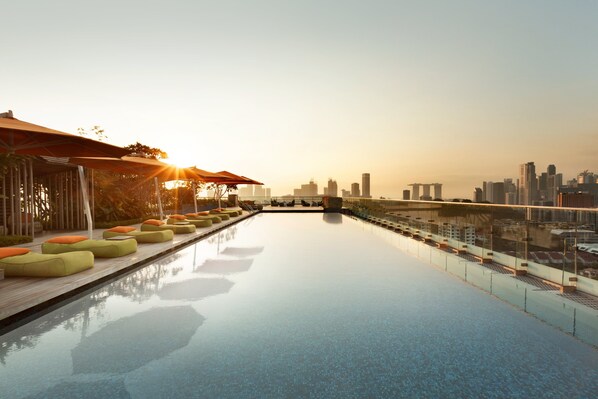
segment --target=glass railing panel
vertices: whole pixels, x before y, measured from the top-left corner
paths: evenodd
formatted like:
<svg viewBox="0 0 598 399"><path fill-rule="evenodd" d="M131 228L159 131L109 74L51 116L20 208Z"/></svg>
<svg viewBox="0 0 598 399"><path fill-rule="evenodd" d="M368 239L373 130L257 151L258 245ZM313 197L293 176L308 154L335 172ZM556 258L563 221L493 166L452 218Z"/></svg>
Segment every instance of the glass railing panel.
<svg viewBox="0 0 598 399"><path fill-rule="evenodd" d="M444 270L446 270L447 266L447 253L438 249L432 248L430 260L430 263L435 266Z"/></svg>
<svg viewBox="0 0 598 399"><path fill-rule="evenodd" d="M589 308L577 307L575 314L575 331L574 335L583 341L595 346L598 347L598 310Z"/></svg>
<svg viewBox="0 0 598 399"><path fill-rule="evenodd" d="M426 262L427 263L429 263L431 259L431 254L432 248L428 245L423 242L420 242L419 245L418 254L418 258Z"/></svg>
<svg viewBox="0 0 598 399"><path fill-rule="evenodd" d="M454 256L448 256L447 259L446 270L450 273L459 277L464 280L466 279L466 274L467 262L461 259Z"/></svg>
<svg viewBox="0 0 598 399"><path fill-rule="evenodd" d="M515 279L510 275L504 275L495 273L491 275L491 293L501 299L521 309L525 309L527 285Z"/></svg>
<svg viewBox="0 0 598 399"><path fill-rule="evenodd" d="M479 264L469 262L467 265L467 282L490 293L492 289L492 276L493 272L489 269Z"/></svg>
<svg viewBox="0 0 598 399"><path fill-rule="evenodd" d="M531 289L527 290L526 306L525 310L529 313L534 315L542 320L567 332L573 334L574 330L575 307L571 306L564 298L557 296L555 292L550 292Z"/></svg>

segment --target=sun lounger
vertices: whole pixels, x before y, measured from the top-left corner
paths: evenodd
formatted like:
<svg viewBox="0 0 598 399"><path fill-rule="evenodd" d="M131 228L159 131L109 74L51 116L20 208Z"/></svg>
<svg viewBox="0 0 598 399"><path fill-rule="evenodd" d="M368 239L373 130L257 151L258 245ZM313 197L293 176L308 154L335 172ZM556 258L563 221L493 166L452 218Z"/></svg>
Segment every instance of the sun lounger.
<svg viewBox="0 0 598 399"><path fill-rule="evenodd" d="M94 261L94 256L92 252L88 251L80 251L57 254L45 254L35 253L25 248L10 248L0 248L0 269L4 269L4 275L7 277L60 277L70 275L93 267Z"/></svg>
<svg viewBox="0 0 598 399"><path fill-rule="evenodd" d="M210 227L212 224L212 220L208 219L201 219L203 220L195 219L187 219L186 215L174 214L176 215L171 215L167 221L167 224L172 224L185 222L193 225L197 228L198 227Z"/></svg>
<svg viewBox="0 0 598 399"><path fill-rule="evenodd" d="M137 242L135 239L115 240L101 240L89 239L84 236L60 236L46 241L42 245L42 254L57 254L76 251L90 251L97 257L110 258L124 256L133 253L137 251Z"/></svg>
<svg viewBox="0 0 598 399"><path fill-rule="evenodd" d="M103 239L110 239L115 237L130 236L134 238L139 243L159 243L172 240L174 234L172 230L143 231L140 231L130 226L116 226L116 227L103 231Z"/></svg>
<svg viewBox="0 0 598 399"><path fill-rule="evenodd" d="M188 218L186 219L197 220L203 220L207 219L211 220L213 224L220 223L221 223L223 219L219 216L215 214L211 214L207 211L203 212L193 213L188 213L184 215Z"/></svg>
<svg viewBox="0 0 598 399"><path fill-rule="evenodd" d="M231 210L224 208L216 208L209 211L212 214L222 215L225 214L230 216L231 217L235 217L241 215L242 211L240 210Z"/></svg>
<svg viewBox="0 0 598 399"><path fill-rule="evenodd" d="M196 227L192 224L188 223L174 224L166 224L165 222L154 219L150 219L143 222L140 229L142 231L152 231L171 230L175 234L187 234L196 232Z"/></svg>

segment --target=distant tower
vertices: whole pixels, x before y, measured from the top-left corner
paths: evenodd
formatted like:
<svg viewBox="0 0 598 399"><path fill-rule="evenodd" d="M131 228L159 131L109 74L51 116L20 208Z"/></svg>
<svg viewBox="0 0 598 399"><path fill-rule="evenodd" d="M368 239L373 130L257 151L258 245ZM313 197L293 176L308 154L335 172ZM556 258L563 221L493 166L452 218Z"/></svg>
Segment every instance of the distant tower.
<svg viewBox="0 0 598 399"><path fill-rule="evenodd" d="M410 190L403 190L403 200L410 200Z"/></svg>
<svg viewBox="0 0 598 399"><path fill-rule="evenodd" d="M352 183L351 186L351 196L354 197L360 197L360 190L359 183Z"/></svg>
<svg viewBox="0 0 598 399"><path fill-rule="evenodd" d="M371 198L370 191L370 174L368 173L363 173L362 176L362 196L365 198Z"/></svg>
<svg viewBox="0 0 598 399"><path fill-rule="evenodd" d="M442 184L438 183L434 183L433 185L434 189L434 199L442 199Z"/></svg>
<svg viewBox="0 0 598 399"><path fill-rule="evenodd" d="M329 179L328 182L327 191L327 195L333 197L337 197L338 195L338 188L337 183L335 180Z"/></svg>
<svg viewBox="0 0 598 399"><path fill-rule="evenodd" d="M425 200L430 200L432 199L430 195L430 189L431 185L429 184L423 184L423 194L422 199Z"/></svg>
<svg viewBox="0 0 598 399"><path fill-rule="evenodd" d="M408 184L413 187L412 192L412 197L411 195L412 200L419 200L420 198L419 191L419 187L422 185L419 183Z"/></svg>
<svg viewBox="0 0 598 399"><path fill-rule="evenodd" d="M476 187L474 190L472 201L478 203L483 201L483 192L481 188L480 187Z"/></svg>
<svg viewBox="0 0 598 399"><path fill-rule="evenodd" d="M520 165L519 184L519 205L533 205L533 203L537 198L537 189L538 185L534 162L528 162L528 163Z"/></svg>

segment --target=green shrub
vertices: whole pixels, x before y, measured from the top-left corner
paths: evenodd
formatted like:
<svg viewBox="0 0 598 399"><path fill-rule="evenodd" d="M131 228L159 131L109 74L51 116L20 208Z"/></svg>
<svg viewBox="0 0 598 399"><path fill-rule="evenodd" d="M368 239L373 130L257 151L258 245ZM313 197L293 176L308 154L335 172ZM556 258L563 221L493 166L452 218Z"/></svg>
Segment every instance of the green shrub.
<svg viewBox="0 0 598 399"><path fill-rule="evenodd" d="M16 245L25 243L29 243L33 241L32 237L30 236L14 235L8 236L4 235L0 235L0 247L4 247Z"/></svg>

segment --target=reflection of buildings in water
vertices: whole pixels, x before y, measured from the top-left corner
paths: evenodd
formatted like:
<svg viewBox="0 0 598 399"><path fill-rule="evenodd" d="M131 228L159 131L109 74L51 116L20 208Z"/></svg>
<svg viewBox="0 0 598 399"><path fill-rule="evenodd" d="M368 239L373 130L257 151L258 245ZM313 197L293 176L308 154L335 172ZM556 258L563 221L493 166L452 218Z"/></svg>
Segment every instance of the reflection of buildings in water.
<svg viewBox="0 0 598 399"><path fill-rule="evenodd" d="M342 214L338 213L329 213L325 212L324 214L323 212L323 218L324 222L332 224L341 224L343 220L342 219Z"/></svg>

